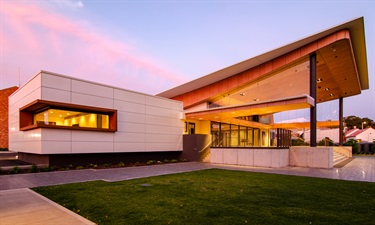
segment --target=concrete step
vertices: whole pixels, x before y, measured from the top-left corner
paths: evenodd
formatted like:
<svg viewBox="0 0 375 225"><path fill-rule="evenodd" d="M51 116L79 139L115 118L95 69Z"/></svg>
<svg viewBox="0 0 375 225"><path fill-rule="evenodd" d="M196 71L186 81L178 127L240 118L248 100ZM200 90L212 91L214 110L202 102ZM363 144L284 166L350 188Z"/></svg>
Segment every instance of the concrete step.
<svg viewBox="0 0 375 225"><path fill-rule="evenodd" d="M343 155L335 152L334 151L333 158L333 165L339 164L340 163L346 160L348 158Z"/></svg>

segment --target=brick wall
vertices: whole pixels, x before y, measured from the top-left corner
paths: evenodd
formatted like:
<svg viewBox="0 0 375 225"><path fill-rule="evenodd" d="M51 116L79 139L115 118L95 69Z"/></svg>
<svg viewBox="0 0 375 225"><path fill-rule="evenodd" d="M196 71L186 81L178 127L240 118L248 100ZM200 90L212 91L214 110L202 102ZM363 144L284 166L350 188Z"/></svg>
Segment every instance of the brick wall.
<svg viewBox="0 0 375 225"><path fill-rule="evenodd" d="M12 87L0 90L0 148L8 148L9 141L8 136L9 131L7 130L9 129L8 122L8 97L19 88L17 87Z"/></svg>

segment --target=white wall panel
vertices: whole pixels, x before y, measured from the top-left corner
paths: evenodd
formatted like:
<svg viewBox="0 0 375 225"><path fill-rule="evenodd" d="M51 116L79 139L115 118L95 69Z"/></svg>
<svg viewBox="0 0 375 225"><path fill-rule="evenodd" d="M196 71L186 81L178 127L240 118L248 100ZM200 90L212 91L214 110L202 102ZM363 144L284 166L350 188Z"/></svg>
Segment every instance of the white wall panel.
<svg viewBox="0 0 375 225"><path fill-rule="evenodd" d="M144 124L131 123L123 122L118 122L118 132L122 132L137 133L145 133L146 127L146 125Z"/></svg>
<svg viewBox="0 0 375 225"><path fill-rule="evenodd" d="M29 93L21 99L18 103L22 105L19 107L22 107L36 100L41 99L41 88L37 88L37 89Z"/></svg>
<svg viewBox="0 0 375 225"><path fill-rule="evenodd" d="M165 99L161 98L152 96L146 96L146 105L155 106L161 108L163 108L175 110L181 110L182 106L182 102L174 101L175 100Z"/></svg>
<svg viewBox="0 0 375 225"><path fill-rule="evenodd" d="M42 139L46 141L71 141L71 130L53 129L38 129L42 131L41 132Z"/></svg>
<svg viewBox="0 0 375 225"><path fill-rule="evenodd" d="M12 142L20 142L24 141L24 136L23 132L13 132L9 133L9 143Z"/></svg>
<svg viewBox="0 0 375 225"><path fill-rule="evenodd" d="M113 99L113 88L107 87L108 86L103 86L98 84L94 84L89 82L80 81L72 79L72 92L75 92L89 95L98 96L106 98L110 98Z"/></svg>
<svg viewBox="0 0 375 225"><path fill-rule="evenodd" d="M146 104L146 111L145 111L147 115L152 115L164 117L176 118L177 119L182 119L182 111L173 110L162 108L157 107L153 106L147 106Z"/></svg>
<svg viewBox="0 0 375 225"><path fill-rule="evenodd" d="M72 102L70 103L88 106L99 107L112 109L113 107L113 99L100 97L96 96L89 95L85 94L76 93L72 93Z"/></svg>
<svg viewBox="0 0 375 225"><path fill-rule="evenodd" d="M42 85L43 87L47 87L55 89L65 90L66 91L71 91L71 79L64 77L59 76L51 75L47 73L42 73Z"/></svg>
<svg viewBox="0 0 375 225"><path fill-rule="evenodd" d="M9 125L13 124L11 125L15 124L14 126L20 127L18 126L19 122L19 111L16 112L12 114L9 114L9 119L8 121Z"/></svg>
<svg viewBox="0 0 375 225"><path fill-rule="evenodd" d="M145 150L145 143L135 143L119 142L115 142L114 145L114 152L144 152Z"/></svg>
<svg viewBox="0 0 375 225"><path fill-rule="evenodd" d="M173 118L167 117L163 117L151 115L146 115L146 123L149 124L157 125L172 126L183 126L183 121L180 119Z"/></svg>
<svg viewBox="0 0 375 225"><path fill-rule="evenodd" d="M147 123L146 128L146 133L164 134L182 134L182 128L178 127L171 127L155 125L148 125Z"/></svg>
<svg viewBox="0 0 375 225"><path fill-rule="evenodd" d="M31 80L22 86L12 95L11 94L12 102L13 103L20 101L29 95L37 89L40 89L41 85L41 77L39 76L37 76L33 78ZM40 99L40 96L39 97Z"/></svg>
<svg viewBox="0 0 375 225"><path fill-rule="evenodd" d="M146 119L144 114L134 113L127 112L123 111L118 111L118 121L124 122L141 123L145 123Z"/></svg>
<svg viewBox="0 0 375 225"><path fill-rule="evenodd" d="M121 111L127 112L131 112L135 113L144 114L145 112L145 105L141 104L134 103L123 101L118 100L114 100L114 108Z"/></svg>
<svg viewBox="0 0 375 225"><path fill-rule="evenodd" d="M146 143L146 149L144 150L149 151L155 151L153 152L162 151L173 151L177 149L172 149L172 147L170 143Z"/></svg>
<svg viewBox="0 0 375 225"><path fill-rule="evenodd" d="M67 103L71 103L71 92L69 91L67 91L55 89L44 87L42 87L42 95L41 93L42 98L40 99L45 100L59 102Z"/></svg>
<svg viewBox="0 0 375 225"><path fill-rule="evenodd" d="M139 104L145 104L145 99L146 95L129 91L122 90L118 89L114 89L114 99L130 102L136 103Z"/></svg>
<svg viewBox="0 0 375 225"><path fill-rule="evenodd" d="M164 143L172 142L173 139L171 135L155 134L147 134L146 137L146 142L150 142L161 143L166 142Z"/></svg>
<svg viewBox="0 0 375 225"><path fill-rule="evenodd" d="M23 141L41 141L42 139L41 129L34 129L32 130L24 131L23 134Z"/></svg>
<svg viewBox="0 0 375 225"><path fill-rule="evenodd" d="M72 153L72 145L70 141L42 141L42 154L61 154L68 153L66 154Z"/></svg>
<svg viewBox="0 0 375 225"><path fill-rule="evenodd" d="M130 143L133 142L144 143L146 140L146 135L143 133L138 133L120 132L116 132L114 135L114 141L117 142L126 142Z"/></svg>
<svg viewBox="0 0 375 225"><path fill-rule="evenodd" d="M11 142L10 144L10 148L9 149L13 151L30 153L39 154L41 154L42 150L41 149L41 141L28 141L30 142L25 141L23 142L14 142L11 146ZM27 148L24 147L26 146Z"/></svg>
<svg viewBox="0 0 375 225"><path fill-rule="evenodd" d="M108 153L113 152L114 144L113 142L99 142L95 141L87 142L74 142L73 140L72 145L72 153Z"/></svg>
<svg viewBox="0 0 375 225"><path fill-rule="evenodd" d="M18 92L16 93L10 97L9 106L9 114L12 114L18 111L19 111L19 109L28 104L38 99L41 99L41 88L37 88L37 89L30 92L24 93L27 95L23 96L20 96Z"/></svg>
<svg viewBox="0 0 375 225"><path fill-rule="evenodd" d="M103 142L101 141L108 142L113 142L114 138L114 134L111 132L102 132L90 131L72 130L72 141L89 141L87 142L94 141L94 142L98 141Z"/></svg>
<svg viewBox="0 0 375 225"><path fill-rule="evenodd" d="M158 107L152 106L146 106L146 111L145 111L147 115L152 115L166 117L174 117L172 116L173 114L173 110L170 110Z"/></svg>

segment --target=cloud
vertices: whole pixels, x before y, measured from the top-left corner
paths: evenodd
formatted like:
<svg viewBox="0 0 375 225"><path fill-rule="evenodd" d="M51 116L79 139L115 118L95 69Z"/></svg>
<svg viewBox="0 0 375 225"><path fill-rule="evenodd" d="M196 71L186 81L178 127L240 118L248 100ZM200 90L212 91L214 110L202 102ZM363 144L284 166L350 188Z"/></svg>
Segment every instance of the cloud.
<svg viewBox="0 0 375 225"><path fill-rule="evenodd" d="M18 4L13 2L2 2L0 9L1 16L0 71L3 80L14 80L15 72L20 67L23 74L27 73L28 79L42 69L116 86L149 93L155 93L181 83L185 81L183 77L168 70L164 63L154 58L149 58L143 53L138 51L137 46L132 45L116 40L94 28L88 21L72 19L48 9L43 5L31 3ZM78 4L78 1L57 1L61 2L68 2Z"/></svg>
<svg viewBox="0 0 375 225"><path fill-rule="evenodd" d="M55 3L60 6L62 7L66 7L70 8L75 9L83 8L84 6L83 2L81 1L64 0L50 0L50 2Z"/></svg>

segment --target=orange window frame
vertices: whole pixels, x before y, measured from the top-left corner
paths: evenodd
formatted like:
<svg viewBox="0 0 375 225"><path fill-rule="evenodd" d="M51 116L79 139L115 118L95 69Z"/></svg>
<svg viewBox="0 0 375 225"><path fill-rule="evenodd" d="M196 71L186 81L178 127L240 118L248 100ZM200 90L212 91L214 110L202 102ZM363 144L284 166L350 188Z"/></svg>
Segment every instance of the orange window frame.
<svg viewBox="0 0 375 225"><path fill-rule="evenodd" d="M65 103L57 102L42 100L36 100L25 106L20 108L19 121L19 127L20 131L25 131L40 128L62 129L71 130L99 131L104 132L117 132L117 110L95 107L87 106ZM98 128L88 127L68 126L54 125L39 123L34 124L34 113L44 109L54 109L76 111L90 113L109 115L109 128Z"/></svg>

